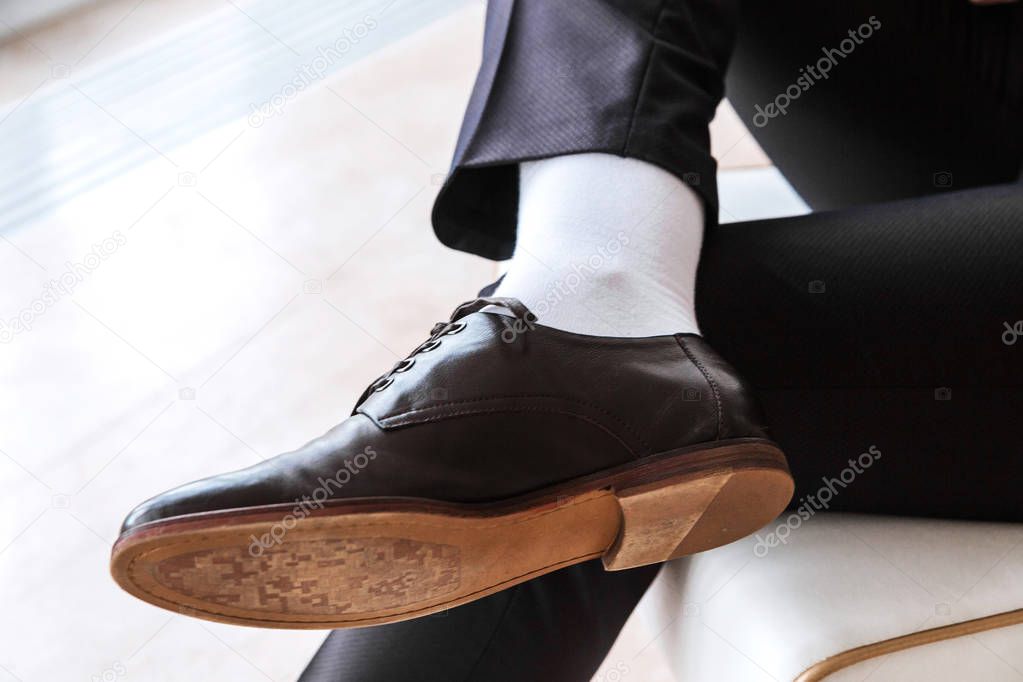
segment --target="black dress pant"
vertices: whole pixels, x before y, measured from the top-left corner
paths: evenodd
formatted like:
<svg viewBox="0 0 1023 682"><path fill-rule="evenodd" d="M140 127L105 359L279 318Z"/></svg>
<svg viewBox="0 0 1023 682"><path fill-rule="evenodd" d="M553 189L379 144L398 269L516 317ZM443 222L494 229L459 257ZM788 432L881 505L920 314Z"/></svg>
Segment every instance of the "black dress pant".
<svg viewBox="0 0 1023 682"><path fill-rule="evenodd" d="M1023 522L1019 485L1023 477L1023 281L1023 187L1018 183L1023 147L1023 6L974 7L963 0L916 0L897 3L727 2L708 0L489 0L484 59L463 125L451 174L432 216L438 238L454 247L491 258L507 258L514 248L519 161L569 153L604 152L645 159L689 182L706 203L709 223L697 286L698 316L707 339L753 383L797 482L794 505L872 445L884 454L874 469L832 499L831 510ZM594 674L626 618L656 573L656 566L610 574L593 561L537 579L440 615L397 624L332 633L303 675L303 681L587 680ZM817 213L797 218L716 225L716 189L706 127L727 85L730 100L760 144Z"/></svg>

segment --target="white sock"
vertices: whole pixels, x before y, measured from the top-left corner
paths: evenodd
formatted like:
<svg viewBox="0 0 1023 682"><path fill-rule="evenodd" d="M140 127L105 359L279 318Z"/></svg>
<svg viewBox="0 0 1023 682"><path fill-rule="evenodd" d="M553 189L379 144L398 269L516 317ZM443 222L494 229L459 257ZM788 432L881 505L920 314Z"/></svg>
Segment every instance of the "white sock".
<svg viewBox="0 0 1023 682"><path fill-rule="evenodd" d="M537 315L539 324L577 333L604 336L635 337L699 332L694 309L695 278L704 229L704 205L692 189L672 174L648 162L606 154L588 153L521 163L520 168L520 191L517 242L511 264L495 295L519 298Z"/></svg>

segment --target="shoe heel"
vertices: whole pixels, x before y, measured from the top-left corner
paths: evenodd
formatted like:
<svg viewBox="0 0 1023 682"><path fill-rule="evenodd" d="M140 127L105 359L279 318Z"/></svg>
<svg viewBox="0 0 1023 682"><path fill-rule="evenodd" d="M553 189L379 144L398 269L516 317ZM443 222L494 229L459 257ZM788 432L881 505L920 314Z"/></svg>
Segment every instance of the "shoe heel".
<svg viewBox="0 0 1023 682"><path fill-rule="evenodd" d="M617 490L616 494L621 510L621 525L616 539L602 557L605 570L622 570L665 561L724 545L751 534L768 523L784 510L795 487L787 468L783 464L778 466L740 468L732 467L695 474L678 475Z"/></svg>

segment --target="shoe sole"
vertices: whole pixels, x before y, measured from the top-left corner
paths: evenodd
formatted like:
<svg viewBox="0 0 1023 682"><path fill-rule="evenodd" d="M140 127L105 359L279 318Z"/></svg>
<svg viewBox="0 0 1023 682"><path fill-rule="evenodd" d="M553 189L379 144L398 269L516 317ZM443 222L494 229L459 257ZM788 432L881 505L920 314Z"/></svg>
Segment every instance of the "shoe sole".
<svg viewBox="0 0 1023 682"><path fill-rule="evenodd" d="M120 586L134 596L158 606L208 620L260 627L304 629L331 629L372 625L415 618L458 606L560 568L602 556L606 570L620 570L669 560L731 543L762 528L786 508L794 488L783 453L775 444L762 440L742 439L664 453L499 503L456 504L409 498L366 498L336 502L297 516L294 504L187 515L145 524L120 537L112 549L111 573Z"/></svg>

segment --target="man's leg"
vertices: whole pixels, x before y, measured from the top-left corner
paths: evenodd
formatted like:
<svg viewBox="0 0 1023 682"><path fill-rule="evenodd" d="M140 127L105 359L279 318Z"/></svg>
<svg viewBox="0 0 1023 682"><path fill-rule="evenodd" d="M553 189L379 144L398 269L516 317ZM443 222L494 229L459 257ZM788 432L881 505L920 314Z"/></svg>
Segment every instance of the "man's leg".
<svg viewBox="0 0 1023 682"><path fill-rule="evenodd" d="M453 170L434 207L432 223L439 239L450 246L496 260L513 256L519 207L519 162L592 152L629 157L663 168L684 183L704 201L706 218L713 223L717 216L716 165L710 154L708 125L723 94L724 74L733 42L736 20L734 2L695 2L691 0L583 0L566 4L543 0L493 0L488 3L483 62L466 113L454 157Z"/></svg>
<svg viewBox="0 0 1023 682"><path fill-rule="evenodd" d="M726 78L729 101L775 165L814 210L828 210L1009 182L1019 177L1023 155L1023 32L1023 3L979 6L964 0L909 0L897 3L857 0L823 3L814 0L742 1L736 45Z"/></svg>
<svg viewBox="0 0 1023 682"><path fill-rule="evenodd" d="M645 161L608 154L583 153L521 163L519 214L515 252L496 295L514 297L525 303L544 325L591 336L640 337L699 332L695 309L695 279L704 230L704 210L700 197L676 176Z"/></svg>
<svg viewBox="0 0 1023 682"><path fill-rule="evenodd" d="M852 484L838 484L830 510L1023 522L1016 489L1023 478L1019 425L1023 404L1023 185L1013 184L799 217L720 226L708 234L699 276L697 305L705 337L754 384L775 438L784 448L797 484L793 505L842 473L857 456L875 445L883 457Z"/></svg>
<svg viewBox="0 0 1023 682"><path fill-rule="evenodd" d="M514 682L524 680L557 680L561 682L583 682L593 677L624 623L660 567L652 566L621 572L606 572L597 560L555 572L466 605L426 618L369 628L333 631L301 677L301 682L339 682L346 679L362 682Z"/></svg>
<svg viewBox="0 0 1023 682"><path fill-rule="evenodd" d="M1005 498L970 500L980 487L1004 484L960 456L981 433L992 438L993 457L1012 457L1005 424L1019 381L1000 335L1023 316L1011 292L1021 291L1015 265L1021 223L1018 186L949 195L949 188L1018 178L1023 144L1019 122L1023 100L1023 49L1012 37L1023 24L1023 6L979 7L963 2L926 3L878 9L867 0L828 6L797 0L767 7L744 2L739 43L729 77L738 110L813 205L845 205L917 194L945 193L931 199L799 219L714 227L707 232L696 297L701 329L709 342L751 379L800 480L832 475L836 464L863 451L855 438L886 437L905 454L898 473L913 495L892 495L881 479L840 501L865 511L1001 518L1012 512ZM498 0L488 14L486 55L457 148L454 171L434 208L434 227L442 241L487 257L511 256L520 219L518 162L588 152L619 154L692 179L713 224L716 195L700 168L714 168L706 144L706 124L718 99L739 16L725 3L591 1L565 6L534 0ZM796 82L802 67L833 55L790 96L786 111L757 124L751 113ZM947 490L960 484L967 500L928 496L927 489ZM947 465L912 480L921 464L917 457ZM854 426L835 412L859 414L864 422ZM957 480L939 484L933 477L954 471ZM934 429L926 425L958 404ZM551 74L564 74L564 82L552 85Z"/></svg>

